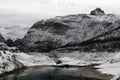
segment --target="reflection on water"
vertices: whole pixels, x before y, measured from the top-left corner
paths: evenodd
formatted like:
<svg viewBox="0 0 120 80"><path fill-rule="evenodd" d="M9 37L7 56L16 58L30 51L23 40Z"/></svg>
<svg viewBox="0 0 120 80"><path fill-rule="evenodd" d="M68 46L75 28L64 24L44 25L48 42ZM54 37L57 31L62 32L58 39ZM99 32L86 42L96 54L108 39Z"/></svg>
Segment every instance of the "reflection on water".
<svg viewBox="0 0 120 80"><path fill-rule="evenodd" d="M99 72L96 72L96 70L92 68L85 67L77 68L63 68L47 67L31 67L33 68L24 69L26 70L17 71L13 73L9 74L5 76L1 76L0 79L1 80L108 80L113 76L103 75L99 74Z"/></svg>

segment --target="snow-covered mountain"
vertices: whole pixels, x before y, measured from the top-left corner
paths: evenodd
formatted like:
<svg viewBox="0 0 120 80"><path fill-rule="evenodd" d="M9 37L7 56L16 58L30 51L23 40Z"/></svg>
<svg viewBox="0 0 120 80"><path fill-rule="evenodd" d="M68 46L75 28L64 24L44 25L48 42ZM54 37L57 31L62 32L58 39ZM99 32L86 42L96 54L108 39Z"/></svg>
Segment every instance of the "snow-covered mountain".
<svg viewBox="0 0 120 80"><path fill-rule="evenodd" d="M27 32L29 28L30 27L26 27L16 26L9 26L11 27L0 26L0 32L5 39L6 40L10 39L14 40L18 39L16 38L22 39Z"/></svg>
<svg viewBox="0 0 120 80"><path fill-rule="evenodd" d="M24 36L23 40L18 41L18 46L23 48L27 51L26 47L32 51L34 51L30 54L15 51L14 52L10 49L13 47L8 47L6 44L2 43L0 45L0 74L22 68L22 67L37 66L64 66L68 65L75 66L82 66L96 64L101 64L98 66L96 66L100 72L114 75L119 74L112 80L117 80L119 78L120 66L120 53L118 52L117 51L120 51L120 16L111 14L105 14L105 12L99 8L98 8L94 10L89 14L80 14L76 15L60 16L53 18L45 20L41 20L41 21L35 23L30 29L22 27L17 26L9 27L0 27L0 31L1 33L5 38L6 39L10 39L14 40L17 38L21 38ZM52 51L48 53L43 53L39 51L44 51L48 50ZM96 52L91 52L90 54L89 49L96 49ZM4 40L0 34L0 40L4 41ZM116 51L115 53L111 52L107 52L108 50L112 51ZM81 52L81 50L85 51L83 50L89 51L87 52ZM97 52L97 51L101 51L102 52ZM27 33L26 35L25 36L26 31ZM29 29L28 33L27 31Z"/></svg>
<svg viewBox="0 0 120 80"><path fill-rule="evenodd" d="M93 47L95 47L97 42L100 43L96 45L98 45L98 49L104 49L104 47L108 48L105 50L111 50L113 46L118 50L120 50L118 46L120 45L119 41L120 35L120 16L115 15L111 14L105 14L101 9L97 8L98 9L93 10L90 15L88 14L69 15L67 16L60 16L53 18L45 20L41 20L41 21L35 23L27 33L23 39L24 43L33 51L37 51L50 50L58 48L71 47L78 47L82 45L86 46L90 45L91 42ZM117 41L117 46L116 44ZM93 44L94 43L96 44Z"/></svg>

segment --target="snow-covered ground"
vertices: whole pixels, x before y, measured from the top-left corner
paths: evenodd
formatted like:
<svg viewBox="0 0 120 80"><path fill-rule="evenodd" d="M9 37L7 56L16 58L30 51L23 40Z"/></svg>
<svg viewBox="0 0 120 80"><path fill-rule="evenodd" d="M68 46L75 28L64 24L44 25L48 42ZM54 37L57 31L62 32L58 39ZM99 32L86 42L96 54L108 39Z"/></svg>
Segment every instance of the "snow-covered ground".
<svg viewBox="0 0 120 80"><path fill-rule="evenodd" d="M15 57L14 58L14 54L8 51L0 51L0 74L7 72L14 71L12 70L18 69L23 67L23 65L17 61Z"/></svg>
<svg viewBox="0 0 120 80"><path fill-rule="evenodd" d="M100 64L106 61L111 58L114 54L113 53L109 53L109 55L107 52L99 53L100 52L96 53L98 52L92 53L82 52L76 51L72 51L74 52L64 53L58 53L59 59L60 60L63 62L61 64L75 65L79 66L83 66L95 64Z"/></svg>
<svg viewBox="0 0 120 80"><path fill-rule="evenodd" d="M119 80L120 78L120 52L115 55L110 59L104 63L98 66L95 67L100 68L97 70L105 74L111 74L116 76L112 79L110 80Z"/></svg>
<svg viewBox="0 0 120 80"><path fill-rule="evenodd" d="M35 55L30 55L23 53L14 53L14 54L16 57L17 61L18 61L23 64L23 65L28 67L31 66L43 66L52 65L56 65L56 64L52 58L50 58L47 56L40 53L39 53Z"/></svg>
<svg viewBox="0 0 120 80"><path fill-rule="evenodd" d="M102 63L111 56L114 54L112 54L106 55L108 53L80 53L76 51L77 52L65 53L59 53L58 61L59 59L61 62L60 64L56 64L55 60L54 58L50 58L48 54L42 53L33 54L19 53L13 53L9 51L2 51L1 49L0 54L0 73L8 72L14 70L14 69L18 69L22 67L37 66L45 66L49 65L49 66L53 65L55 66L60 65L58 66L63 65L73 65L82 66L98 63ZM107 56L105 56L101 55L104 54ZM96 56L99 55L99 57ZM87 54L89 55L86 55Z"/></svg>
<svg viewBox="0 0 120 80"><path fill-rule="evenodd" d="M53 59L41 54L37 55L30 55L23 53L13 53L9 51L4 51L0 50L0 74L7 72L13 71L13 70L22 68L23 67L36 66L51 65L55 65L56 64L53 60Z"/></svg>
<svg viewBox="0 0 120 80"><path fill-rule="evenodd" d="M97 70L100 71L103 73L111 74L115 75L119 73L120 71L120 52L118 53L110 59L104 63L99 66L95 66L98 68L101 68Z"/></svg>
<svg viewBox="0 0 120 80"><path fill-rule="evenodd" d="M72 51L74 52L66 53L58 53L58 54L56 53L58 57L58 60L62 61L61 62L60 64L56 64L53 58L48 57L48 55L44 55L40 53L35 55L36 54L30 55L22 53L18 54L14 54L16 55L16 59L23 64L25 65L23 66L35 66L50 65L58 66L61 65L66 65L66 64L68 65L83 66L94 64L102 64L98 66L95 67L99 69L97 70L100 71L102 73L116 75L112 80L118 80L116 79L120 78L120 52L116 53L109 53L105 52L101 53L97 52L99 53L82 53L78 51Z"/></svg>
<svg viewBox="0 0 120 80"><path fill-rule="evenodd" d="M49 54L43 53L33 53L29 54L23 53L13 53L9 51L4 51L0 50L0 74L7 72L13 71L13 70L22 68L22 67L39 66L55 66L70 65L81 66L85 66L93 64L102 64L98 66L95 67L99 69L97 70L100 71L102 73L116 75L114 79L111 80L116 80L119 76L120 78L119 72L120 74L120 53L106 53L108 52L100 53L81 53L78 51L76 51L68 53L59 53L59 55L57 54L58 57L57 57L61 62L60 64L56 64L55 59L49 56Z"/></svg>

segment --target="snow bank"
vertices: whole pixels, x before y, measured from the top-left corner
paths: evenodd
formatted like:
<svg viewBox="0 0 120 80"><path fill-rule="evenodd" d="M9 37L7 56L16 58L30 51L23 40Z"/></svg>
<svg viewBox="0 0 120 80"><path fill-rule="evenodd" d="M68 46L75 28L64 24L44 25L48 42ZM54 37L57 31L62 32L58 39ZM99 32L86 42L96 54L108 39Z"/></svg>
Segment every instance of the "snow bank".
<svg viewBox="0 0 120 80"><path fill-rule="evenodd" d="M83 66L89 65L90 64L85 62L85 61L73 58L67 57L65 57L58 59L62 61L62 63L58 65L67 65L65 64L70 65Z"/></svg>
<svg viewBox="0 0 120 80"><path fill-rule="evenodd" d="M100 64L111 58L114 54L113 53L109 53L109 55L107 52L99 53L89 53L85 52L73 51L74 52L66 53L58 53L59 55L59 60L63 61L62 62L61 65L68 64L66 65L70 65L85 66L95 64Z"/></svg>
<svg viewBox="0 0 120 80"><path fill-rule="evenodd" d="M113 78L110 80L120 80L120 73L118 74Z"/></svg>
<svg viewBox="0 0 120 80"><path fill-rule="evenodd" d="M120 71L120 52L118 53L116 53L116 55L104 63L99 66L95 66L98 68L101 68L97 70L100 71L100 72L114 75L118 74Z"/></svg>
<svg viewBox="0 0 120 80"><path fill-rule="evenodd" d="M100 69L97 70L100 71L102 73L115 75L116 76L112 79L110 80L119 80L120 78L120 52L118 53L110 59L104 63L98 66L95 67Z"/></svg>
<svg viewBox="0 0 120 80"><path fill-rule="evenodd" d="M13 54L14 53L12 53L8 51L4 52L6 51L0 51L0 74L5 73L3 72L8 72L12 71L16 69L18 69L22 67L22 64L17 61L16 60Z"/></svg>
<svg viewBox="0 0 120 80"><path fill-rule="evenodd" d="M23 67L36 66L52 65L53 65L57 64L53 61L54 60L46 56L41 54L37 55L30 55L23 53L13 53L9 51L4 51L0 50L0 74L7 72L13 71L14 70L19 69Z"/></svg>
<svg viewBox="0 0 120 80"><path fill-rule="evenodd" d="M39 53L35 55L30 55L23 53L15 53L16 59L20 62L25 66L37 66L50 65L56 65L56 64L53 59L48 57L48 56L43 55Z"/></svg>
<svg viewBox="0 0 120 80"><path fill-rule="evenodd" d="M22 68L22 67L39 66L61 66L63 65L84 66L98 63L99 65L100 63L101 65L95 67L100 69L97 70L103 73L109 74L116 75L112 80L115 80L120 77L120 74L118 74L120 71L120 53L113 53L115 54L108 53L110 54L106 53L82 53L78 52L66 53L59 53L60 56L59 56L58 60L62 61L60 62L62 63L56 64L56 63L54 59L55 58L51 58L47 55L49 54L35 53L37 54L32 53L34 54L29 54L29 55L25 53L13 53L9 51L2 51L1 49L0 54L0 74L7 72L13 71L13 70ZM111 56L116 55L113 57ZM103 63L102 65L101 63Z"/></svg>

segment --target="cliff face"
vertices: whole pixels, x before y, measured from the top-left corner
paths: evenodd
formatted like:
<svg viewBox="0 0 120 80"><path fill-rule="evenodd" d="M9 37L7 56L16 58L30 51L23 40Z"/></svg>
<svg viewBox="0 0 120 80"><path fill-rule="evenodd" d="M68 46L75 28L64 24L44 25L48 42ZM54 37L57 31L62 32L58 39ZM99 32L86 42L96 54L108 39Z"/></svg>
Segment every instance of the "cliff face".
<svg viewBox="0 0 120 80"><path fill-rule="evenodd" d="M119 41L120 35L120 17L116 15L111 14L107 14L103 13L102 15L96 15L90 14L92 15L86 14L71 15L65 16L61 16L45 20L41 20L41 21L35 23L27 33L24 37L23 40L23 41L28 48L32 51L43 51L56 49L60 48L75 47L85 47L85 49L88 49L84 46L89 46L89 48L92 44L93 50L95 46L98 45L98 48L105 45L110 46L112 46L114 41L116 45ZM92 13L94 12L97 13L97 12L101 14L104 11L100 12L99 11L101 10L95 9L97 10L93 10ZM107 43L109 42L110 44L105 44ZM118 48L119 44L117 46ZM117 40L117 43L116 42ZM100 43L100 46L99 45Z"/></svg>
<svg viewBox="0 0 120 80"><path fill-rule="evenodd" d="M0 33L0 42L4 42L4 39L2 35Z"/></svg>

